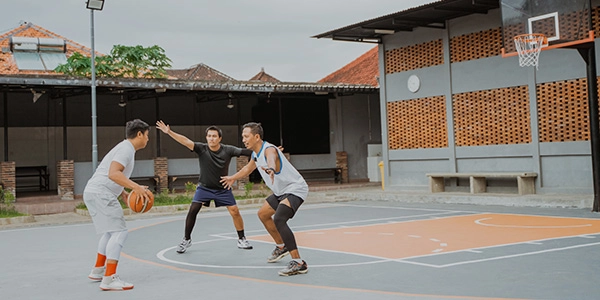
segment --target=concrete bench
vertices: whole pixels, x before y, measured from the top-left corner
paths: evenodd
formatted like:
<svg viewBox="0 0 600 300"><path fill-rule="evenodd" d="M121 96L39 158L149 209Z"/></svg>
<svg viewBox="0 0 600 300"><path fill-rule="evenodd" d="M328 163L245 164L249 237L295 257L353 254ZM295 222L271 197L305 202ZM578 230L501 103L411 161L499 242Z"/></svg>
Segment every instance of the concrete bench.
<svg viewBox="0 0 600 300"><path fill-rule="evenodd" d="M513 178L517 179L518 192L520 195L531 194L535 194L535 178L537 177L537 173L533 172L515 172L511 173L505 172L500 172L496 173L431 173L425 174L429 177L430 189L431 193L443 192L445 189L444 178L469 178L470 188L470 192L474 194L477 193L482 193L486 192L486 178Z"/></svg>

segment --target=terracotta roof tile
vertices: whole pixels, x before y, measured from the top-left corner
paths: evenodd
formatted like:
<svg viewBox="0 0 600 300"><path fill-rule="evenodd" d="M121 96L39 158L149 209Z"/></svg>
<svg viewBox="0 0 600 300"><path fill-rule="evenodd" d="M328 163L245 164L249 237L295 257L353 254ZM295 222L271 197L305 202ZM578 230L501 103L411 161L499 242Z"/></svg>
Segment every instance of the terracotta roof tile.
<svg viewBox="0 0 600 300"><path fill-rule="evenodd" d="M174 69L166 70L168 75L172 78L188 80L196 80L217 81L221 82L226 81L234 81L235 79L223 73L204 64L200 63L191 67L187 69Z"/></svg>
<svg viewBox="0 0 600 300"><path fill-rule="evenodd" d="M377 87L379 86L377 79L379 75L378 58L378 47L376 46L345 66L318 81L320 83L334 83L357 84L365 84Z"/></svg>
<svg viewBox="0 0 600 300"><path fill-rule="evenodd" d="M27 37L50 38L62 39L65 40L67 49L66 55L68 57L75 52L79 52L84 55L89 56L91 55L91 49L55 33L29 22L25 22L19 26L0 35L0 74L38 74L59 75L55 72L51 71L35 71L29 70L23 71L19 70L9 49L10 47L10 37Z"/></svg>
<svg viewBox="0 0 600 300"><path fill-rule="evenodd" d="M281 81L265 72L263 67L262 69L261 67L261 71L250 79L249 81L259 81L264 82L277 83L281 82Z"/></svg>

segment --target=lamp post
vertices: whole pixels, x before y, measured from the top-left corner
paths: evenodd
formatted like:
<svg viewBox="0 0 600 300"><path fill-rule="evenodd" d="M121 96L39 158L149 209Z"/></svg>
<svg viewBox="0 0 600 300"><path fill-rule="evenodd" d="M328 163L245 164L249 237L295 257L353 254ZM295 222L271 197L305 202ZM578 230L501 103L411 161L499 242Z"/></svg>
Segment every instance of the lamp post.
<svg viewBox="0 0 600 300"><path fill-rule="evenodd" d="M103 8L104 0L88 0L87 3L86 8L90 10L90 17L91 39L91 89L92 129L92 174L96 170L98 163L97 131L96 91L95 56L94 29L94 11L97 10L101 11Z"/></svg>

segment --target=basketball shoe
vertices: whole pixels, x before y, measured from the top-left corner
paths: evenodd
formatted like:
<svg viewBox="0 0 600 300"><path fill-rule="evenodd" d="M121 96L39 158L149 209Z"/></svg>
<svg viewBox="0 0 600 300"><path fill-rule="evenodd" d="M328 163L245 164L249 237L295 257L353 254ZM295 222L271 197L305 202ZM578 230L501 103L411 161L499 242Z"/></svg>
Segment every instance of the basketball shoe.
<svg viewBox="0 0 600 300"><path fill-rule="evenodd" d="M88 276L88 278L94 281L101 281L103 278L105 272L105 268L103 267L94 267Z"/></svg>
<svg viewBox="0 0 600 300"><path fill-rule="evenodd" d="M114 274L110 276L104 276L100 285L100 289L105 290L103 291L108 291L129 290L134 288L133 284L129 283L126 282L120 279L118 275Z"/></svg>
<svg viewBox="0 0 600 300"><path fill-rule="evenodd" d="M186 251L192 244L191 239L187 240L184 238L180 244L179 243L178 248L176 252L181 254L186 252Z"/></svg>
<svg viewBox="0 0 600 300"><path fill-rule="evenodd" d="M238 248L243 249L253 249L253 246L247 241L245 237L238 239L237 246Z"/></svg>
<svg viewBox="0 0 600 300"><path fill-rule="evenodd" d="M283 248L279 248L277 245L274 250L272 252L270 257L268 257L267 261L270 263L276 262L282 259L284 256L289 254L289 252L285 246Z"/></svg>
<svg viewBox="0 0 600 300"><path fill-rule="evenodd" d="M281 276L287 276L299 274L304 274L308 272L308 270L307 263L303 260L302 259L302 264L300 264L294 260L291 260L287 267L279 271L278 274Z"/></svg>

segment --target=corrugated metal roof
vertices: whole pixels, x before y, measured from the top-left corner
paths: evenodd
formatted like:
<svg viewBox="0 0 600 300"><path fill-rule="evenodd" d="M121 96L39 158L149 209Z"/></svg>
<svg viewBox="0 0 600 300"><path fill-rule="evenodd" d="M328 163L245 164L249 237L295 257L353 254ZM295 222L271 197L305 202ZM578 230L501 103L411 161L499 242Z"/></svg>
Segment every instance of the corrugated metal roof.
<svg viewBox="0 0 600 300"><path fill-rule="evenodd" d="M147 89L151 90L162 89L188 91L216 91L239 92L267 92L290 93L304 92L308 93L319 92L343 93L348 92L377 92L378 88L370 85L364 84L322 83L290 82L283 82L275 83L255 81L229 81L225 82L154 79L114 78L101 78L96 80L97 87L117 88L140 89ZM59 87L87 87L91 85L91 80L74 77L42 75L0 75L0 85L11 86L34 86Z"/></svg>
<svg viewBox="0 0 600 300"><path fill-rule="evenodd" d="M315 38L330 38L336 40L377 43L381 43L383 36L397 32L406 31L412 31L418 27L445 28L445 22L448 20L472 14L479 13L486 14L489 10L499 8L499 0L441 0L430 2L426 4L361 22L313 36Z"/></svg>

